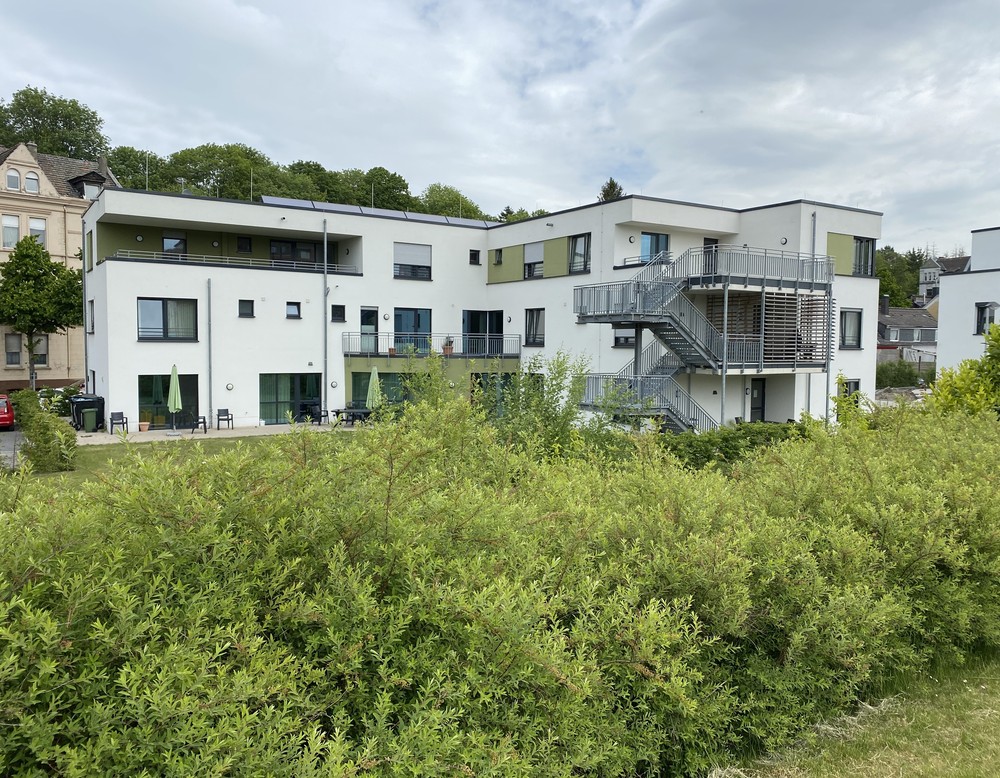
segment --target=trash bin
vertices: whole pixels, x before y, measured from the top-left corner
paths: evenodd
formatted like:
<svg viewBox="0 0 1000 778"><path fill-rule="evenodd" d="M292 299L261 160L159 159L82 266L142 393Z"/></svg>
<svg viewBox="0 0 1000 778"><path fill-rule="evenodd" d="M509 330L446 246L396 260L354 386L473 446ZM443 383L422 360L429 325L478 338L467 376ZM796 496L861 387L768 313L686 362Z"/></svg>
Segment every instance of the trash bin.
<svg viewBox="0 0 1000 778"><path fill-rule="evenodd" d="M92 407L82 409L81 413L82 419L82 425L85 432L96 432L97 428L97 409Z"/></svg>
<svg viewBox="0 0 1000 778"><path fill-rule="evenodd" d="M79 430L84 428L84 420L82 414L85 409L94 409L96 412L95 428L105 426L104 398L96 395L81 394L70 398L71 414L71 422L74 428Z"/></svg>

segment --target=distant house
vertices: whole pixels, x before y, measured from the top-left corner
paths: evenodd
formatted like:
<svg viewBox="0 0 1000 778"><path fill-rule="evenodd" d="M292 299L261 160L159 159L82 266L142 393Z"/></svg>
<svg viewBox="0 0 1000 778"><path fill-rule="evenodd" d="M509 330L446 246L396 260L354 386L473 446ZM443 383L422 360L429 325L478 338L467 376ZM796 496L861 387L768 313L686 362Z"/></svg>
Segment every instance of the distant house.
<svg viewBox="0 0 1000 778"><path fill-rule="evenodd" d="M919 282L919 296L926 301L936 298L939 294L940 287L939 280L942 273L954 273L965 272L968 268L971 256L961 256L959 257L927 257L920 269Z"/></svg>
<svg viewBox="0 0 1000 778"><path fill-rule="evenodd" d="M12 147L0 147L0 222L2 226L0 245L0 263L6 262L18 241L29 234L35 236L51 255L53 261L75 269L81 268L79 256L82 246L82 214L105 187L118 186L105 161L87 161L38 153L35 143L20 143ZM85 378L83 330L43 336L36 346L34 370L37 374L37 385L62 386ZM9 330L0 330L5 354L0 375L0 389L28 387L30 378L26 345L22 336Z"/></svg>
<svg viewBox="0 0 1000 778"><path fill-rule="evenodd" d="M964 360L982 357L984 350L984 335L996 319L996 311L1000 306L1000 226L972 231L972 253L967 264L959 269L941 273L940 278L938 368L955 367Z"/></svg>
<svg viewBox="0 0 1000 778"><path fill-rule="evenodd" d="M911 362L919 367L936 362L937 348L937 320L926 308L888 307L888 296L882 296L880 304L878 322L877 360L879 363L899 360Z"/></svg>

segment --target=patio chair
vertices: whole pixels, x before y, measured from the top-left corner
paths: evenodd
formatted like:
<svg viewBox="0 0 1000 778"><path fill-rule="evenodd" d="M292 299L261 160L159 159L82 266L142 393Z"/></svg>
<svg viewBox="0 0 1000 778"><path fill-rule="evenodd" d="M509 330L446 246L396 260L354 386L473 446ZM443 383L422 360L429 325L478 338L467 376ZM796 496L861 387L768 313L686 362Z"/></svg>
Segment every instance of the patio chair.
<svg viewBox="0 0 1000 778"><path fill-rule="evenodd" d="M116 426L120 426L127 435L128 433L128 419L125 417L123 412L110 412L110 434L114 434L115 428Z"/></svg>
<svg viewBox="0 0 1000 778"><path fill-rule="evenodd" d="M228 408L220 408L217 412L217 429L221 429L221 423L228 423L229 428L232 429L234 424L234 417Z"/></svg>

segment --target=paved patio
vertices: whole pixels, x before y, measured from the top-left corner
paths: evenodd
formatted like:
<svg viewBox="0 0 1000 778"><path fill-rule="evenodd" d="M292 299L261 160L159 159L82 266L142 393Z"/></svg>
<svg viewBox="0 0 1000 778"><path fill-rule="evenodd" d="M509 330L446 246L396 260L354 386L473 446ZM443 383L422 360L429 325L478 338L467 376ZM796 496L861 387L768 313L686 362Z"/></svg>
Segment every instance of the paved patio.
<svg viewBox="0 0 1000 778"><path fill-rule="evenodd" d="M129 433L126 437L126 441L135 443L182 440L198 440L216 438L238 438L286 434L292 429L292 425L286 424L246 427L224 428L217 430L210 426L207 433L199 429L193 433L190 428L179 429L175 431L167 429L142 432L138 431L138 427L130 422ZM116 429L114 436L103 429L92 433L81 431L77 433L77 445L102 445L122 442L122 435L120 429ZM304 427L313 432L325 432L335 429L352 429L334 425L299 424L298 427Z"/></svg>

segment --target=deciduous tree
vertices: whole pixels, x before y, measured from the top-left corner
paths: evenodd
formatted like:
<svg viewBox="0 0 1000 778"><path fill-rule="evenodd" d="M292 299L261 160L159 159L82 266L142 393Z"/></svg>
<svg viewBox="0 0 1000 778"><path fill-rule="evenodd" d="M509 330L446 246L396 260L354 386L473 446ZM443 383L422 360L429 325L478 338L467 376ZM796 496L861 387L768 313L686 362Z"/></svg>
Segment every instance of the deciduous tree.
<svg viewBox="0 0 1000 778"><path fill-rule="evenodd" d="M0 100L0 145L13 145L19 142L36 142L39 152L81 159L95 159L109 150L108 138L102 134L103 119L93 110L76 100L59 97L51 94L44 89L27 86L13 94L9 101Z"/></svg>
<svg viewBox="0 0 1000 778"><path fill-rule="evenodd" d="M41 335L64 331L72 326L82 324L82 286L80 273L52 261L50 255L34 236L27 236L17 243L7 262L0 266L0 323L24 336L29 357L29 365L34 365L36 348ZM30 381L34 389L34 376Z"/></svg>

